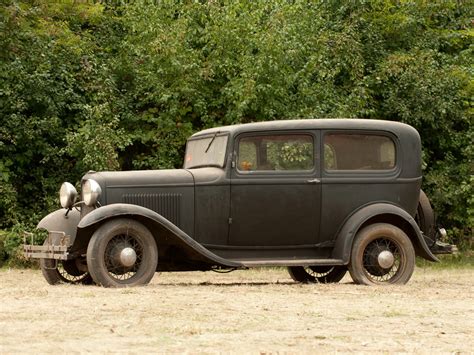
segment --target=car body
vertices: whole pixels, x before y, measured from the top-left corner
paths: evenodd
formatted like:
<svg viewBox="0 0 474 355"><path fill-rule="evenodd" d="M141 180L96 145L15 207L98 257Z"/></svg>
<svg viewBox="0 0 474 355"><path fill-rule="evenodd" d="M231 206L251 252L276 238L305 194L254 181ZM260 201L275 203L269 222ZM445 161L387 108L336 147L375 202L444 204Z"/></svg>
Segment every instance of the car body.
<svg viewBox="0 0 474 355"><path fill-rule="evenodd" d="M27 257L41 258L43 274L49 283L93 281L104 286L118 287L146 284L157 271L223 270L267 266L286 266L294 280L304 282L338 282L348 269L356 282L364 284L407 283L413 272L415 255L431 261L438 261L433 252L440 249L436 241L441 232L432 227L427 236L414 219L419 215L420 191L422 181L420 136L413 127L393 121L350 119L305 119L254 123L206 129L191 136L187 142L183 169L115 172L89 172L82 178L82 196L77 202L75 188L66 182L61 189L61 202L64 208L49 214L38 224L38 228L46 229L49 235L43 246L24 245Z"/></svg>

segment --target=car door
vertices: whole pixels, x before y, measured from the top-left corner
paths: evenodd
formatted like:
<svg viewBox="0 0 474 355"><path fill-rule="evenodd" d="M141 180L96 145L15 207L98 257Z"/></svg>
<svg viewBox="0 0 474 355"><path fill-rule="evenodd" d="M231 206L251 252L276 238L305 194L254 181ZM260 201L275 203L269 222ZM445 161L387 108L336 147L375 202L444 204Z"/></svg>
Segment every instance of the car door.
<svg viewBox="0 0 474 355"><path fill-rule="evenodd" d="M364 206L377 202L390 203L401 206L405 205L419 186L410 187L411 181L396 181L401 169L398 139L392 133L381 131L353 130L328 130L321 133L322 141L321 148L324 152L323 156L321 185L322 189L322 202L324 206L321 217L320 243L327 242L335 238L340 227L353 213Z"/></svg>
<svg viewBox="0 0 474 355"><path fill-rule="evenodd" d="M229 242L230 246L247 246L262 247L315 245L319 230L321 194L319 160L319 155L315 148L319 146L319 136L317 131L297 131L283 132L274 132L248 133L237 136L235 141L233 167L231 175L231 200Z"/></svg>

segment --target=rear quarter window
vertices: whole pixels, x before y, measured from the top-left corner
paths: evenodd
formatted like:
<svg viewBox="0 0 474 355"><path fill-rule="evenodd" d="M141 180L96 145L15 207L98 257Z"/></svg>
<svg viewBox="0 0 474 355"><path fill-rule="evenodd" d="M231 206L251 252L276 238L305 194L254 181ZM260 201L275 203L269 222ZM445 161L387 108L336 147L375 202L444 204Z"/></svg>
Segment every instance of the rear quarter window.
<svg viewBox="0 0 474 355"><path fill-rule="evenodd" d="M324 167L326 171L376 171L391 170L395 168L396 164L396 147L394 141L388 136L373 134L355 134L329 133L324 136Z"/></svg>

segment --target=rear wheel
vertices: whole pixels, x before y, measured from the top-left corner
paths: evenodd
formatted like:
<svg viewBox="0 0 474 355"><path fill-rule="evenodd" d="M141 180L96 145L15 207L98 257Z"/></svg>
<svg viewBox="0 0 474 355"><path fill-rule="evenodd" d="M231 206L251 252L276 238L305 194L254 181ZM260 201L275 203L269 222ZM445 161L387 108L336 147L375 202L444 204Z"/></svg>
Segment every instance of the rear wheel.
<svg viewBox="0 0 474 355"><path fill-rule="evenodd" d="M87 253L87 262L88 268L95 282L106 287L122 287L144 285L148 283L152 278L156 270L158 259L158 250L153 236L149 230L139 222L129 219L116 219L105 223L95 231L89 243Z"/></svg>
<svg viewBox="0 0 474 355"><path fill-rule="evenodd" d="M399 228L390 224L378 223L363 228L357 235L354 242L351 255L351 261L349 265L349 271L355 283L370 285L377 284L406 284L413 274L415 263L415 254L413 246L407 235Z"/></svg>
<svg viewBox="0 0 474 355"><path fill-rule="evenodd" d="M338 282L343 278L346 273L347 269L345 266L316 266L304 267L298 266L300 267L288 267L288 271L293 280L298 282L311 283L334 283Z"/></svg>

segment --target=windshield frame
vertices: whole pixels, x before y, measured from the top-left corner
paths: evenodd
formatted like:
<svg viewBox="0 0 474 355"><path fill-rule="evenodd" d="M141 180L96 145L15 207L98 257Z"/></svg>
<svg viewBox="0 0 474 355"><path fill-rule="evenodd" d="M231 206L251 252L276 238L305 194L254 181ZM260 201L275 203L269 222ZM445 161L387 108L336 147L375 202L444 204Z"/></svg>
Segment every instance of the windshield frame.
<svg viewBox="0 0 474 355"><path fill-rule="evenodd" d="M187 140L185 150L185 154L183 164L183 169L195 169L209 167L213 167L223 169L225 168L227 164L229 147L230 141L230 133L223 131L217 131L210 133L191 137ZM222 165L214 163L204 164L199 164L188 167L186 167L186 158L188 151L189 143L194 141L206 139L211 139L209 146L206 148L210 149L214 143L215 145L215 139L219 137L226 137L225 150L223 156L223 163ZM202 154L207 154L204 150Z"/></svg>

